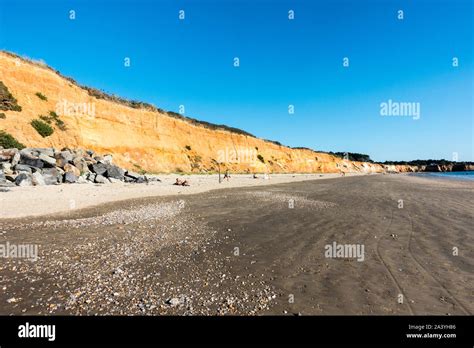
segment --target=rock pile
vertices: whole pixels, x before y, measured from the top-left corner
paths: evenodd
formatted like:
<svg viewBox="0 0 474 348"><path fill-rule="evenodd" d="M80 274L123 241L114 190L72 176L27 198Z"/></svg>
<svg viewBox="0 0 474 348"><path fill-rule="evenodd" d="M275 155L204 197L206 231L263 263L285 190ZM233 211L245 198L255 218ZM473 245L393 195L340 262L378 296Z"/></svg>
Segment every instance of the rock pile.
<svg viewBox="0 0 474 348"><path fill-rule="evenodd" d="M54 185L64 183L97 183L101 184L118 182L137 183L146 183L153 180L158 182L159 179L149 177L125 170L117 166L112 164L112 155L101 156L95 155L93 151L80 149L74 150L65 148L61 150L57 150L52 148L27 148L20 150L15 148L9 149L4 149L0 148L0 186L23 186Z"/></svg>

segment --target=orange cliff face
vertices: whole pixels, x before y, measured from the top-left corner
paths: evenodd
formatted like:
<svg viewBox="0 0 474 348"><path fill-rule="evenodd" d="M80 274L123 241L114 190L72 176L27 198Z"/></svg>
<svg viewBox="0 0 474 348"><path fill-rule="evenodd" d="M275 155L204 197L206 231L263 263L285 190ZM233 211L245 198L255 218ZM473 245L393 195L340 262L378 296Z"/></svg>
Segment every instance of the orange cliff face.
<svg viewBox="0 0 474 348"><path fill-rule="evenodd" d="M100 154L113 154L115 163L130 170L142 169L148 172L201 172L216 171L218 161L222 171L229 170L233 172L304 173L363 172L384 172L383 166L376 164L346 161L328 154L315 152L308 149L293 149L249 136L220 129L211 129L180 119L169 116L164 112L133 108L122 104L92 96L85 90L47 67L26 61L4 52L0 52L0 80L5 85L21 107L22 111L2 111L7 117L0 120L0 130L5 130L26 146L31 147L79 148L90 149ZM54 134L43 138L29 123L41 115L48 115L51 111L55 112L66 125L66 130L60 130L53 121ZM42 99L36 95L39 91L47 100Z"/></svg>

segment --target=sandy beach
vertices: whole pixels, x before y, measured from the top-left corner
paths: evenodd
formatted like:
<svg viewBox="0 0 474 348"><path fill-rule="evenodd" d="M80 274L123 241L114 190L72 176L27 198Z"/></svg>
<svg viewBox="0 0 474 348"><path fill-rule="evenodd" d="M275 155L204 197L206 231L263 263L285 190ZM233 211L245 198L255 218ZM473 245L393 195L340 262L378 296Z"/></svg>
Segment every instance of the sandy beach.
<svg viewBox="0 0 474 348"><path fill-rule="evenodd" d="M292 182L340 177L340 174L275 174L266 179L260 173L255 180L252 175L234 174L230 180L223 180L220 184L218 175L194 175L162 174L153 177L159 178L161 182L152 181L148 184L130 184L126 183L102 184L77 184L24 187L15 187L9 188L4 192L0 192L0 219L15 218L62 213L107 203L145 197L195 194L217 189L267 185ZM190 185L186 187L173 185L177 178L188 181ZM357 173L350 174L346 176L361 175Z"/></svg>
<svg viewBox="0 0 474 348"><path fill-rule="evenodd" d="M47 217L5 219L0 221L0 243L38 245L37 261L7 258L0 264L0 314L111 314L158 315L176 314L231 315L387 314L391 315L412 314L473 314L474 276L474 237L472 233L474 183L397 175L370 175L309 181L303 175L295 181L278 183L276 176L261 186L239 185L237 178L222 189L184 195L186 187L177 188L173 195L118 201L82 209L76 209L91 202L84 198L74 209ZM326 247L335 243L363 246L363 257L327 257ZM205 177L200 183L193 176L191 189L206 191ZM15 210L25 210L28 199L21 196ZM155 185L139 188L152 196ZM61 189L72 192L73 186L62 185ZM8 193L1 193L2 202L7 202ZM139 189L124 187L116 190L133 190ZM45 196L43 205L50 204Z"/></svg>

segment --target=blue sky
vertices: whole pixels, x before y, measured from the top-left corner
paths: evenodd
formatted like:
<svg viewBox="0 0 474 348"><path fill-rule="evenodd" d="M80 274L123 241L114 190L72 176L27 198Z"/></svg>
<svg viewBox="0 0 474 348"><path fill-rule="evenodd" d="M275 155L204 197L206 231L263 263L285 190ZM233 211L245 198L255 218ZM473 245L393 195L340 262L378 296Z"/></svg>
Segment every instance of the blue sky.
<svg viewBox="0 0 474 348"><path fill-rule="evenodd" d="M84 84L132 99L146 101L166 110L178 111L179 105L185 106L187 116L243 129L260 137L279 141L290 146L303 146L325 151L345 151L367 153L377 161L440 158L452 159L453 152L457 152L460 160L473 160L473 6L471 0L330 0L319 1L301 0L198 0L42 1L0 0L0 48L44 61L52 67ZM418 120L408 117L384 117L380 115L380 104L389 100L420 103L421 114ZM240 57L240 68L233 67L233 57ZM131 57L131 67L124 67L124 57ZM459 57L459 67L452 67L452 57ZM399 20L396 14L399 9L404 10L404 20ZM288 20L289 9L295 10L295 20ZM349 57L349 68L342 67L343 57ZM69 10L76 11L76 20L69 20ZM185 20L179 21L178 12L185 9ZM288 113L288 104L296 106L294 115Z"/></svg>

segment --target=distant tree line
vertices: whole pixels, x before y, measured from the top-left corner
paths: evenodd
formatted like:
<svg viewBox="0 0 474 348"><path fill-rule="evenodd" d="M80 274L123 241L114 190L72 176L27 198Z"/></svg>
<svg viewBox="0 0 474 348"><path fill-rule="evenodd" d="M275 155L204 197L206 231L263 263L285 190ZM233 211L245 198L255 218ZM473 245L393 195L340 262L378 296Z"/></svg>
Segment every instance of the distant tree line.
<svg viewBox="0 0 474 348"><path fill-rule="evenodd" d="M373 163L373 161L370 157L369 155L365 154L356 153L348 152L338 152L332 153L334 152L329 152L329 154L333 155L336 157L349 160L351 161L368 162Z"/></svg>
<svg viewBox="0 0 474 348"><path fill-rule="evenodd" d="M429 159L427 160L423 160L401 161L389 161L381 162L381 164L388 165L408 165L417 166L438 165L461 164L459 163L471 165L474 164L474 162L463 162L451 161L443 159L436 160L434 159Z"/></svg>
<svg viewBox="0 0 474 348"><path fill-rule="evenodd" d="M320 150L316 150L306 147L292 147L292 149L307 150L315 152L328 154L334 156L338 158L345 159L352 161L367 162L374 163L374 162L370 157L369 155L365 154L356 153L348 152L329 152Z"/></svg>

